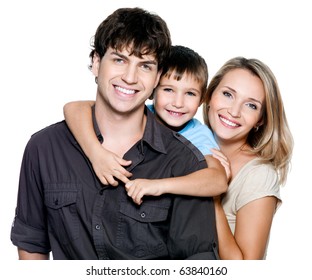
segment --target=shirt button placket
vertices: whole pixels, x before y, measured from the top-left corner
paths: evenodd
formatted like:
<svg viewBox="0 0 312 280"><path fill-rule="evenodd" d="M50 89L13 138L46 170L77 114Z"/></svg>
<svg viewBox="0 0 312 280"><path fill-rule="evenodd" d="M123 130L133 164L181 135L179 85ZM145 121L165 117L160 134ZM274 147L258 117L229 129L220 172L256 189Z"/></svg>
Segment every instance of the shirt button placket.
<svg viewBox="0 0 312 280"><path fill-rule="evenodd" d="M105 193L103 189L101 189L96 197L93 214L92 219L92 228L93 228L92 232L94 243L99 259L108 259L107 252L106 252L104 239L102 226L101 223L101 216L103 204L104 196L105 198Z"/></svg>

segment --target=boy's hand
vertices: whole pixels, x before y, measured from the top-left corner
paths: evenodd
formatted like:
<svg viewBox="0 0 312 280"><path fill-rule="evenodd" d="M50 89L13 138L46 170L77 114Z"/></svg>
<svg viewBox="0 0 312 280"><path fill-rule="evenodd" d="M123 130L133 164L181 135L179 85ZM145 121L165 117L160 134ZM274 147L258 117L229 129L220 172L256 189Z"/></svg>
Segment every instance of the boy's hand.
<svg viewBox="0 0 312 280"><path fill-rule="evenodd" d="M101 147L95 152L94 150L94 156L90 159L94 170L97 176L104 185L118 186L118 182L117 179L125 183L129 181L128 177L133 175L123 167L131 165L131 161L124 160L115 154Z"/></svg>
<svg viewBox="0 0 312 280"><path fill-rule="evenodd" d="M218 159L224 168L226 172L226 175L229 182L230 180L232 175L231 171L231 167L228 159L220 150L214 149L212 147L211 151L214 158Z"/></svg>
<svg viewBox="0 0 312 280"><path fill-rule="evenodd" d="M144 195L158 196L162 194L161 189L161 184L159 180L155 179L134 179L136 180L128 181L125 185L125 186L128 196L130 196L136 204L140 205L143 201L142 199Z"/></svg>

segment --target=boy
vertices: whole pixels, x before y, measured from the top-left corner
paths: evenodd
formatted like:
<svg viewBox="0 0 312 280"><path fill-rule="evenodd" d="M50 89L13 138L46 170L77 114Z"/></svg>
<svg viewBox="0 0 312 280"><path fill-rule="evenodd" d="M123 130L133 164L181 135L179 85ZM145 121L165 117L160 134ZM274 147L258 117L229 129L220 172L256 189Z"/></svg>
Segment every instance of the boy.
<svg viewBox="0 0 312 280"><path fill-rule="evenodd" d="M143 195L160 195L166 193L181 194L195 196L214 196L225 192L227 188L227 182L222 169L211 155L211 149L219 149L210 129L193 118L205 97L208 78L208 70L204 59L194 51L186 47L180 46L173 46L169 55L165 62L160 81L153 95L154 103L148 107L160 121L173 130L178 132L189 140L205 155L209 167L183 177L152 180L138 179L129 181L130 173L120 165L127 166L131 163L103 149L96 139L89 137L93 134L91 130L91 119L87 122L93 102L69 103L65 105L64 110L66 121L91 161L98 176L104 184L117 184L116 178L124 182L128 193L137 204L141 204Z"/></svg>

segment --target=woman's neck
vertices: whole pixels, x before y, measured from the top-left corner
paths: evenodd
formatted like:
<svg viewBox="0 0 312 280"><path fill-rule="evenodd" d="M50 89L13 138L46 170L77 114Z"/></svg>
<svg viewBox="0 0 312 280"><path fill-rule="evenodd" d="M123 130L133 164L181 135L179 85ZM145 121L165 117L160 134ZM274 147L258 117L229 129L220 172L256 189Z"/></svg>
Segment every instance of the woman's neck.
<svg viewBox="0 0 312 280"><path fill-rule="evenodd" d="M234 178L244 165L245 165L251 160L257 157L256 155L251 152L251 148L248 144L240 142L241 143L218 143L221 151L223 152L230 162L232 175L232 179Z"/></svg>

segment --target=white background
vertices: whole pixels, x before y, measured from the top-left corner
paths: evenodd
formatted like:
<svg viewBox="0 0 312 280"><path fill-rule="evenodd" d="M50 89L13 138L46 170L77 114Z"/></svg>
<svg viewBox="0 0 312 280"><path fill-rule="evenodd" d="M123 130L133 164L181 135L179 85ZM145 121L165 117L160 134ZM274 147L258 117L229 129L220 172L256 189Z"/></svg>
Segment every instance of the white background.
<svg viewBox="0 0 312 280"><path fill-rule="evenodd" d="M59 1L10 0L0 2L0 29L1 33L0 56L1 131L0 144L1 199L0 208L1 227L0 236L0 260L9 261L17 259L17 252L10 240L10 228L14 216L20 164L24 148L31 134L48 125L63 119L63 105L70 100L95 99L94 79L88 68L90 47L89 42L99 23L117 8L138 6L157 13L166 21L171 32L173 44L179 44L191 47L206 59L211 77L225 61L235 56L255 57L267 63L275 74L279 82L289 123L295 140L292 168L286 186L282 188L283 205L278 211L274 220L268 252L267 261L276 264L288 263L300 270L298 262L306 260L311 252L311 219L308 206L311 202L311 184L309 178L311 156L310 123L312 99L311 84L312 47L311 38L312 19L309 1L300 0L292 1L281 1L267 0L257 1L229 0L207 1L201 0L183 1L146 0L76 1L67 0ZM197 117L201 119L201 110ZM284 270L278 273L288 274Z"/></svg>

